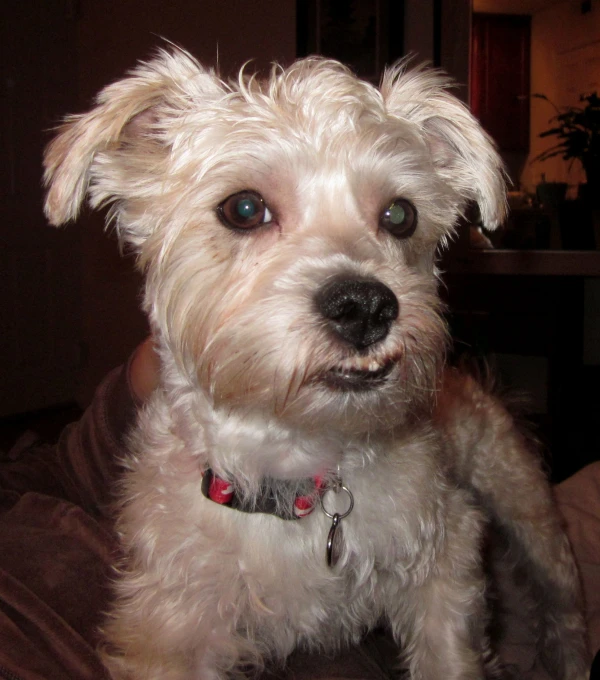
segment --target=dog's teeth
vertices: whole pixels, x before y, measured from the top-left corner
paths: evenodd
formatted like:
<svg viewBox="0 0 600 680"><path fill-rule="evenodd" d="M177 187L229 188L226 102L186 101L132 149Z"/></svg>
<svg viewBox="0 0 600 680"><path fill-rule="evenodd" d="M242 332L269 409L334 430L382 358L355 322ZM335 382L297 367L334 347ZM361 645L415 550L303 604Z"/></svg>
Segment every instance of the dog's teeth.
<svg viewBox="0 0 600 680"><path fill-rule="evenodd" d="M352 390L363 390L372 389L383 383L393 368L393 362L381 364L374 360L364 359L351 361L347 360L340 362L339 366L333 368L324 375L324 382L337 389Z"/></svg>
<svg viewBox="0 0 600 680"><path fill-rule="evenodd" d="M351 360L346 360L341 362L340 367L340 371L353 372L376 372L382 369L383 365L374 360L364 359L353 359Z"/></svg>
<svg viewBox="0 0 600 680"><path fill-rule="evenodd" d="M357 372L374 373L379 371L382 369L382 365L374 361L369 362L371 363L365 364L364 362L356 363L348 364L350 363L343 363L341 366L342 371L353 372Z"/></svg>

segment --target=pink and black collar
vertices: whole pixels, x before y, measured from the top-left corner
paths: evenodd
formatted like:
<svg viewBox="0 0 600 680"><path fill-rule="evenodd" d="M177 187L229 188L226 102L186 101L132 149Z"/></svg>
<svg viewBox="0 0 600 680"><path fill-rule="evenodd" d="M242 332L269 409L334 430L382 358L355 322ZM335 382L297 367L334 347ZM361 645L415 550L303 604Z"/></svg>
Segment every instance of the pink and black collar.
<svg viewBox="0 0 600 680"><path fill-rule="evenodd" d="M238 496L232 483L219 477L209 468L203 474L201 489L204 496L214 502L243 512L252 513L256 512L274 515L284 520L295 520L309 515L313 510L321 495L327 488L320 477L314 478L314 487L312 493L296 495L289 508L283 508L276 501L272 491L267 491L251 504Z"/></svg>

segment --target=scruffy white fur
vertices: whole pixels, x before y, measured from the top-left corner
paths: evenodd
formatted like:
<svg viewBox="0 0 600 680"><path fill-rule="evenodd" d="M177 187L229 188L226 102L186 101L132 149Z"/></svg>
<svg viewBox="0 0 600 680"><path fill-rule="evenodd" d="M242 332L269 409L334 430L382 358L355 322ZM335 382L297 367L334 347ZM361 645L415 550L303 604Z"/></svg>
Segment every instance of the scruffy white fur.
<svg viewBox="0 0 600 680"><path fill-rule="evenodd" d="M491 143L467 110L447 90L447 81L436 72L399 66L386 72L380 90L356 78L337 62L313 58L273 70L266 82L240 75L239 82L226 84L182 51L163 52L102 92L93 111L68 120L46 152L47 216L56 225L75 218L87 194L93 207L108 205L121 240L135 249L146 278L144 303L162 361L161 385L139 417L125 476L118 525L126 558L106 628L105 660L114 678L219 680L285 659L297 646L329 652L359 641L366 630L386 621L402 648L400 660L416 680L470 680L501 676L503 671L487 640L482 535L490 521L508 538L512 560L528 575L540 623L539 653L556 680L585 680L587 667L577 572L542 472L503 407L472 380L444 367L446 331L437 294L436 248L450 237L466 202L477 201L485 224L493 229L505 216L504 184L500 161ZM326 565L325 544L331 521L319 507L298 521L222 507L200 493L202 474L209 467L250 503L268 482L283 504L293 498L294 485L315 476L339 475L356 500L352 513L342 521L343 549L337 567ZM377 282L398 305L384 336L360 346L336 330L337 319L323 313L323 291L337 281ZM218 208L230 195L249 190L262 197L269 211L265 224L243 232L222 221ZM411 201L419 220L413 235L399 238L386 229L382 216L398 197ZM342 512L347 494L327 492L326 503Z"/></svg>

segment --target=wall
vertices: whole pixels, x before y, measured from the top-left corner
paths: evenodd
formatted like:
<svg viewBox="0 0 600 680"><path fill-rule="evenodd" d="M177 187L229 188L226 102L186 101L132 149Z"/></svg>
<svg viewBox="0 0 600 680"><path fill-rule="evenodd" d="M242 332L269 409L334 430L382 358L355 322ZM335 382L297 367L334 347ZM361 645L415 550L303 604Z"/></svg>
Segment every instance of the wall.
<svg viewBox="0 0 600 680"><path fill-rule="evenodd" d="M405 50L407 54L415 55L415 62L418 63L426 61L432 63L434 59L434 9L433 0L404 0L405 24L405 31L404 40Z"/></svg>
<svg viewBox="0 0 600 680"><path fill-rule="evenodd" d="M531 85L532 93L543 93L558 106L577 105L580 94L600 90L600 7L597 2L592 2L592 12L581 14L581 3L577 0L555 3L532 16L532 42ZM574 163L570 170L568 163L557 157L545 161L526 165L522 178L523 185L531 189L539 182L544 172L548 181L565 181L574 186L585 179L579 163ZM553 108L545 101L533 98L531 106L531 119L530 160L545 149L553 145L552 138L539 139L539 133L549 127L549 120L554 114Z"/></svg>

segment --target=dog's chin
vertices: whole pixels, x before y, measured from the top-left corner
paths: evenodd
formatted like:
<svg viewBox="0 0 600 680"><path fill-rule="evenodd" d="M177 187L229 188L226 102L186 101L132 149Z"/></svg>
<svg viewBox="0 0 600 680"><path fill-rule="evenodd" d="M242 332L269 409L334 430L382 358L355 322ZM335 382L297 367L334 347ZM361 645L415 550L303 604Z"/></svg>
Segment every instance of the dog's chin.
<svg viewBox="0 0 600 680"><path fill-rule="evenodd" d="M406 381L401 379L404 356L398 353L380 356L356 355L321 364L287 390L285 380L275 380L275 375L264 373L247 374L241 377L260 377L261 381L240 384L225 374L212 375L218 378L206 390L212 397L213 407L225 413L234 413L243 418L263 418L304 431L353 433L372 432L375 427L389 428L389 426L403 421L407 403L415 400L415 395L407 393Z"/></svg>
<svg viewBox="0 0 600 680"><path fill-rule="evenodd" d="M387 382L393 378L398 361L394 359L388 359L382 362L365 358L359 361L344 361L320 374L317 379L320 384L331 390L347 392L366 392L382 388Z"/></svg>

